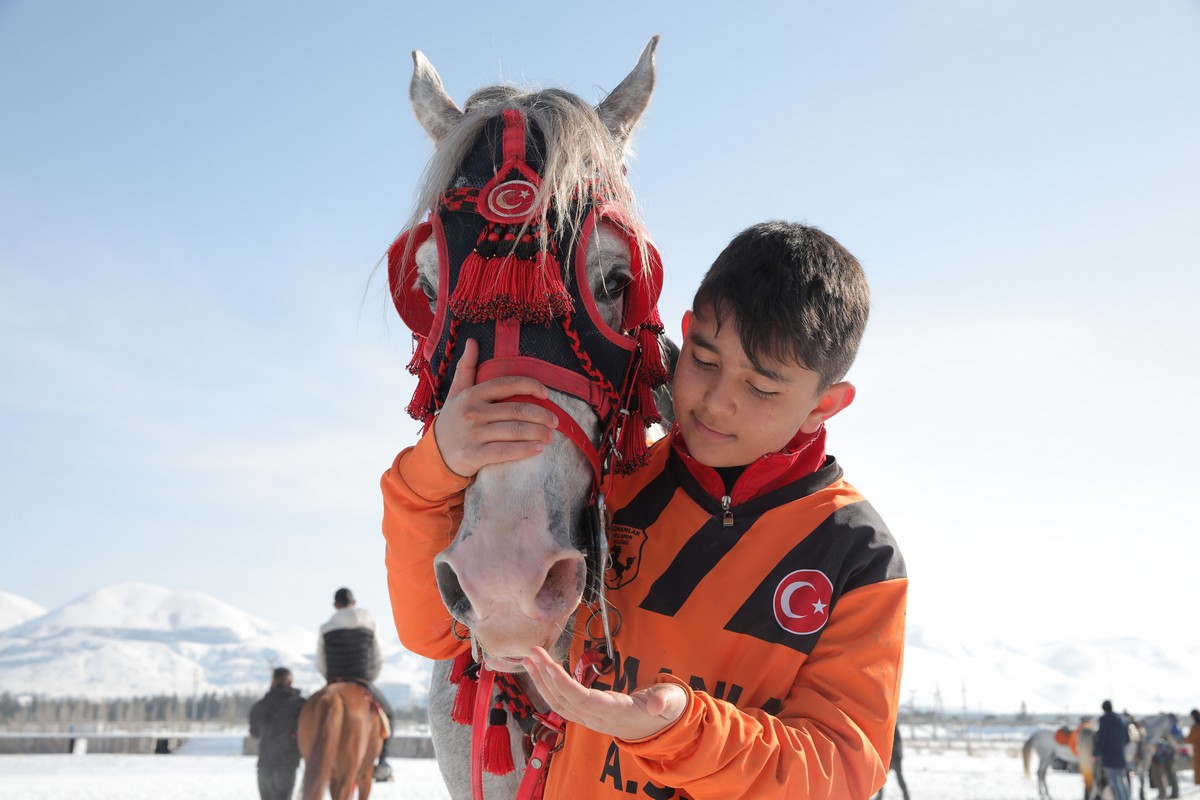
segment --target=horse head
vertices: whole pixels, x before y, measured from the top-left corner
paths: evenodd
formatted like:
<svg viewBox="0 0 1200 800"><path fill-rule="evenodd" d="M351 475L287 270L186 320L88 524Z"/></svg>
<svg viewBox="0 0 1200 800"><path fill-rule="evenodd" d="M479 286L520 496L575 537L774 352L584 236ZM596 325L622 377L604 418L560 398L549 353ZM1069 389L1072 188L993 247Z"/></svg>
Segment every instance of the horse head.
<svg viewBox="0 0 1200 800"><path fill-rule="evenodd" d="M420 52L415 52L410 95L416 116L435 143L414 218L389 250L389 281L397 310L414 333L415 351L410 368L419 381L409 412L429 425L445 399L466 340L479 343L478 380L515 374L535 376L550 389L550 407L561 420L553 442L537 457L483 468L466 491L462 520L453 543L435 559L436 580L457 631L464 625L481 656L496 671L520 671L519 660L537 645L562 658L569 646L573 616L582 601L603 613L603 486L610 469L634 468L645 451L645 427L658 419L652 395L666 380L656 306L662 278L660 258L639 224L624 167L624 149L654 90L654 37L633 70L596 108L565 90L523 91L511 86L491 86L475 92L461 110L446 93L436 70Z"/></svg>

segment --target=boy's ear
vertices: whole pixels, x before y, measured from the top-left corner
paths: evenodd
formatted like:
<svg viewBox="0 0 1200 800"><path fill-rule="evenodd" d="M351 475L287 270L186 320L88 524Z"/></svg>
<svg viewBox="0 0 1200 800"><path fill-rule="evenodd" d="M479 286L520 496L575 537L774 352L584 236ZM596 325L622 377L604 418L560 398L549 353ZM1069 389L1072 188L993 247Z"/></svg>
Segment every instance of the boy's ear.
<svg viewBox="0 0 1200 800"><path fill-rule="evenodd" d="M802 423L800 430L805 433L815 433L825 421L832 417L850 405L854 400L856 393L854 385L846 381L842 381L834 384L826 389L822 393L816 405Z"/></svg>
<svg viewBox="0 0 1200 800"><path fill-rule="evenodd" d="M686 310L684 313L681 325L682 334L685 338L691 323L693 314L691 310Z"/></svg>

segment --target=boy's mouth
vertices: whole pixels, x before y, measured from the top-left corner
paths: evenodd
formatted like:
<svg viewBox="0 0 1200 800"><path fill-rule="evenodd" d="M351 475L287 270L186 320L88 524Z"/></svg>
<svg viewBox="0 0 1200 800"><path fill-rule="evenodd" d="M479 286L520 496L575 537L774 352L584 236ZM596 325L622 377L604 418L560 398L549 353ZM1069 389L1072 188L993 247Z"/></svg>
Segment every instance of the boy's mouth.
<svg viewBox="0 0 1200 800"><path fill-rule="evenodd" d="M724 433L706 424L697 416L693 412L692 419L697 433L706 438L716 441L724 440L732 437L731 434Z"/></svg>

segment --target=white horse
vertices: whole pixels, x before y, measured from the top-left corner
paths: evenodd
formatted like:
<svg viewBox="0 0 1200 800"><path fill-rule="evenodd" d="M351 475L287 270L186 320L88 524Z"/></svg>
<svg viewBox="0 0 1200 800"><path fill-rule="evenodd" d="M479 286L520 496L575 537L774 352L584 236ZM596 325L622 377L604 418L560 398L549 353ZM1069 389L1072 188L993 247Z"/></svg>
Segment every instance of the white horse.
<svg viewBox="0 0 1200 800"><path fill-rule="evenodd" d="M538 645L562 661L568 656L577 607L590 605L597 630L610 634L603 594L603 562L607 554L596 491L611 465L645 443L644 423L655 411L633 397L624 384L642 381L641 390L661 388L663 366L655 308L662 269L638 222L622 159L629 137L649 103L654 83L654 36L630 74L595 108L564 90L523 91L511 86L491 86L475 92L460 111L426 57L415 51L410 95L416 116L435 144L416 212L389 255L389 275L397 308L419 339L413 369L423 382L409 410L427 418L440 406L467 337L481 342L478 378L534 373L549 387L562 432L573 422L582 432L573 438L558 434L538 457L483 468L466 491L462 521L454 541L436 560L436 580L454 625L486 671L515 676L535 705L541 703L521 673L520 660ZM429 699L430 724L440 768L452 798L472 798L472 727L450 719L456 697L451 662L437 664ZM512 798L526 768L519 757L512 773L482 779L487 798ZM530 373L521 364L539 356L536 337L563 334L568 338L546 347L568 360ZM521 754L526 735L509 717L510 752ZM536 289L513 287L527 280L539 281ZM574 371L557 383L543 376ZM496 251L496 238L514 243ZM557 275L537 271L561 266Z"/></svg>
<svg viewBox="0 0 1200 800"><path fill-rule="evenodd" d="M1022 748L1024 768L1026 777L1030 777L1030 767L1031 755L1036 753L1038 757L1037 778L1038 796L1044 800L1050 800L1050 794L1046 780L1046 775L1056 759L1060 760L1066 764L1079 767L1079 756L1066 744L1058 741L1057 731L1044 729L1034 732L1027 740Z"/></svg>

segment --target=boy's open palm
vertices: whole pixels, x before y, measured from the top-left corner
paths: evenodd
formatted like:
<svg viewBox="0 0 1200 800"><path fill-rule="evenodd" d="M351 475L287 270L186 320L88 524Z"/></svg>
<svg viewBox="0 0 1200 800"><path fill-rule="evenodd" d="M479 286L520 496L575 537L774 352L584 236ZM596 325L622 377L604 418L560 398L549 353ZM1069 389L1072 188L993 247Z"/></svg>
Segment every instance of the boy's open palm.
<svg viewBox="0 0 1200 800"><path fill-rule="evenodd" d="M460 476L470 477L489 464L518 460L538 454L551 440L558 421L553 412L532 403L504 402L507 398L520 395L548 398L548 390L536 379L519 376L500 377L475 385L478 360L478 343L473 339L466 342L445 402L434 424L435 440L446 466Z"/></svg>
<svg viewBox="0 0 1200 800"><path fill-rule="evenodd" d="M656 684L627 695L619 692L590 689L577 682L542 648L535 648L524 662L528 674L545 701L564 719L580 724L592 730L626 740L638 740L654 735L676 721L686 711L687 693L682 687L668 683Z"/></svg>

